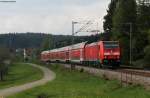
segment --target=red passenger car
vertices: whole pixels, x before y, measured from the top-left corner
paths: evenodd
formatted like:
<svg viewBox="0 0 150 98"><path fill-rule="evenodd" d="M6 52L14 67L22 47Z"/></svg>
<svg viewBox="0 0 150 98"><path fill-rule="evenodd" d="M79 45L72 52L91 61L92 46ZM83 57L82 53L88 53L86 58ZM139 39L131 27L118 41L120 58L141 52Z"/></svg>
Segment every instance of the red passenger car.
<svg viewBox="0 0 150 98"><path fill-rule="evenodd" d="M84 61L84 51L86 43L87 42L84 42L70 46L70 51L69 49L70 55L70 60L71 62L82 63L80 62Z"/></svg>
<svg viewBox="0 0 150 98"><path fill-rule="evenodd" d="M41 54L41 61L46 62L48 62L50 58L49 51L43 51Z"/></svg>
<svg viewBox="0 0 150 98"><path fill-rule="evenodd" d="M68 46L66 47L60 48L51 50L47 53L49 53L49 56L47 56L47 60L52 61L58 61L62 62L60 61L65 62L69 60L69 47ZM43 54L47 52L45 51L41 53L41 60L43 60L43 58L45 54Z"/></svg>
<svg viewBox="0 0 150 98"><path fill-rule="evenodd" d="M84 63L87 64L100 64L100 60L99 62L100 56L100 43L99 42L95 42L95 43L88 44L85 46L84 53Z"/></svg>
<svg viewBox="0 0 150 98"><path fill-rule="evenodd" d="M58 56L57 60L63 62L68 62L69 60L69 47L67 47L69 46L58 49Z"/></svg>

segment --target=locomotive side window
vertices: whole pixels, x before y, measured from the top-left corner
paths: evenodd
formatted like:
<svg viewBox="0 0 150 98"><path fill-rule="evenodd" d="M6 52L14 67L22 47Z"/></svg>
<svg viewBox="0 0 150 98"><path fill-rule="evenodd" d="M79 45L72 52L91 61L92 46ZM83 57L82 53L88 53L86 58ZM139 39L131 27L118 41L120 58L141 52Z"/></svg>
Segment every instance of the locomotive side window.
<svg viewBox="0 0 150 98"><path fill-rule="evenodd" d="M119 43L117 42L103 42L104 46L104 48L108 49L111 48L119 48Z"/></svg>

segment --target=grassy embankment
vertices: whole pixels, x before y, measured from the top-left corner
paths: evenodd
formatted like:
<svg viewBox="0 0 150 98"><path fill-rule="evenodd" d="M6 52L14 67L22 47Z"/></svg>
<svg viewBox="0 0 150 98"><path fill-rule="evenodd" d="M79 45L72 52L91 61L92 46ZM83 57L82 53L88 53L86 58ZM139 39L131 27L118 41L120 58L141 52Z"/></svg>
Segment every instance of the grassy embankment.
<svg viewBox="0 0 150 98"><path fill-rule="evenodd" d="M9 71L7 76L6 74L5 78L4 76L4 81L0 81L0 89L6 88L14 86L19 85L30 82L41 79L43 75L43 72L41 70L28 65L27 64L17 63L18 64L14 64L10 65Z"/></svg>
<svg viewBox="0 0 150 98"><path fill-rule="evenodd" d="M50 65L54 67L50 68L56 72L56 78L54 81L50 82L45 85L31 89L21 93L10 96L7 98L37 98L37 96L41 94L45 94L49 96L50 97L41 97L44 98L150 98L150 91L146 91L145 89L140 86L132 86L122 87L119 82L114 80L114 81L105 80L101 78L93 76L87 73L81 73L77 71L71 72L70 70L54 65Z"/></svg>

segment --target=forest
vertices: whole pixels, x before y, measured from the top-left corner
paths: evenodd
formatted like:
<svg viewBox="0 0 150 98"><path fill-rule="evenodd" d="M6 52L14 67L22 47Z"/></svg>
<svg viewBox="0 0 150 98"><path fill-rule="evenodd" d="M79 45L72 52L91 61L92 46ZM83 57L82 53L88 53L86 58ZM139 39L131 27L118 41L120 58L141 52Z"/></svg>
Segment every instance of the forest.
<svg viewBox="0 0 150 98"><path fill-rule="evenodd" d="M72 36L70 35L56 35L41 33L33 33L29 32L31 33L14 33L4 34L0 34L0 46L2 46L13 49L24 48L39 48L41 47L42 49L42 46L45 42L47 45L47 49L52 49L62 47L67 45L71 45L72 43ZM74 36L74 41L75 39L74 43L78 43L86 41L93 42L94 42L101 39L102 40L103 40L106 38L102 36L107 36L107 34L97 34L99 35L85 36Z"/></svg>

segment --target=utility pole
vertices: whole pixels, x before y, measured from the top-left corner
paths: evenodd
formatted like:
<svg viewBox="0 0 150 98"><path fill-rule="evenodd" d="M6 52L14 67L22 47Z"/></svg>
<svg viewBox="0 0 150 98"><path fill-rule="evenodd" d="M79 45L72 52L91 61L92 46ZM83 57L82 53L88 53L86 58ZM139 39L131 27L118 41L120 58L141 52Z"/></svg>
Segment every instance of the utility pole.
<svg viewBox="0 0 150 98"><path fill-rule="evenodd" d="M133 28L132 30L133 26L132 23L129 23L130 27L130 65L132 65L132 34Z"/></svg>
<svg viewBox="0 0 150 98"><path fill-rule="evenodd" d="M72 21L72 44L74 44L74 26L76 22Z"/></svg>
<svg viewBox="0 0 150 98"><path fill-rule="evenodd" d="M129 25L129 37L130 43L129 41L130 51L129 55L130 57L129 56L130 60L129 62L131 66L132 64L132 37L133 27L133 23L129 22L130 23L123 23L123 24Z"/></svg>
<svg viewBox="0 0 150 98"><path fill-rule="evenodd" d="M80 32L96 32L98 35L98 32L100 32L98 29L98 21L97 23L96 27L97 25L97 30L84 31L86 30L84 29L88 29L86 28L93 24L94 23L90 20L91 21L87 21L81 22L82 21L78 22L72 21L72 47L73 49L74 39L75 34L79 33ZM84 24L79 30L75 31L75 24ZM75 68L75 64L72 63L71 66L71 70L74 70ZM72 54L70 54L70 59L74 59L72 57Z"/></svg>
<svg viewBox="0 0 150 98"><path fill-rule="evenodd" d="M76 22L72 21L72 47L73 49L74 40L74 36L75 34L74 29L74 25L78 23L79 22ZM72 63L71 66L71 70L74 70L75 68L75 64ZM72 58L72 54L70 54L71 60Z"/></svg>

